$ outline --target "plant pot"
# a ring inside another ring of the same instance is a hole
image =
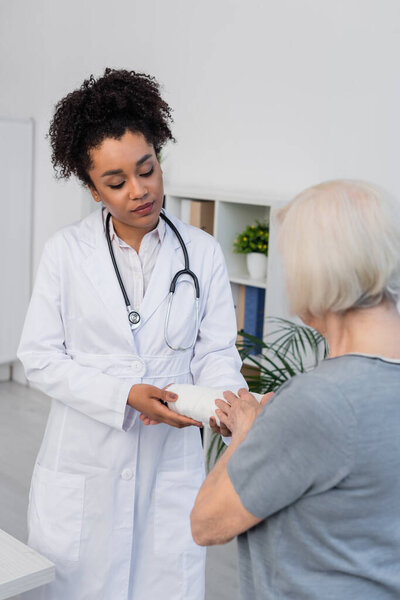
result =
[[[253,252],[246,254],[246,263],[250,278],[258,280],[266,280],[268,258],[265,254],[258,253]]]

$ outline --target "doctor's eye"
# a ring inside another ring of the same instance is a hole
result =
[[[148,171],[144,173],[141,173],[141,176],[144,177],[148,177],[152,175],[154,171],[154,167],[150,167],[152,168]]]
[[[114,185],[109,184],[111,185],[108,186],[112,189],[119,189],[123,187],[121,186],[123,186],[125,182],[124,181],[118,184]]]

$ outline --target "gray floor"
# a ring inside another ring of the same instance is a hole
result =
[[[0,387],[0,528],[21,540],[26,542],[26,513],[30,479],[36,455],[44,432],[49,406],[49,400],[39,392],[13,382],[1,382]],[[237,563],[236,540],[224,546],[212,547],[207,549],[206,588],[206,600],[237,600]]]

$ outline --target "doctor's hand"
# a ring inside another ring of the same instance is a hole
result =
[[[270,398],[274,395],[271,393],[265,394],[259,404],[252,394],[247,389],[240,389],[237,396],[229,391],[224,392],[225,401],[220,399],[216,400],[217,409],[216,412],[222,424],[232,432],[232,437],[243,440],[252,426],[256,418]]]
[[[144,424],[149,424],[164,423],[177,428],[192,426],[202,427],[202,423],[185,416],[179,415],[169,409],[163,402],[172,402],[176,401],[178,397],[175,393],[146,384],[136,384],[131,387],[128,398],[127,404],[141,413],[140,418]]]

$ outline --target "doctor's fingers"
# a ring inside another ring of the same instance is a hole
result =
[[[160,424],[160,421],[158,421],[154,419],[152,419],[146,415],[142,413],[141,413],[139,417],[143,424],[147,426],[148,425],[155,425]]]
[[[190,418],[176,413],[172,411],[167,407],[161,404],[158,410],[158,416],[162,421],[169,425],[174,427],[179,428],[190,426],[202,427],[202,423],[194,420]]]
[[[193,426],[201,428],[203,424],[192,419],[187,417],[179,416],[179,418],[172,418],[168,420],[165,421],[167,424],[173,427],[178,428],[182,428],[190,426]]]
[[[168,391],[167,389],[161,389],[154,386],[149,386],[151,390],[151,394],[153,398],[160,400],[164,402],[174,402],[178,399],[178,395],[173,392]]]

